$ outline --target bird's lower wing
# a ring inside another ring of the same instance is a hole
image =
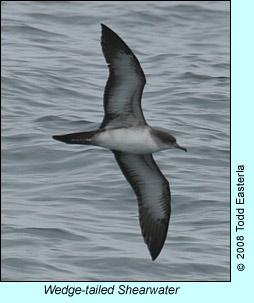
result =
[[[140,224],[144,240],[147,245],[153,260],[155,260],[159,254],[164,244],[167,234],[168,227],[171,210],[170,201],[171,200],[170,195],[169,183],[161,172],[153,159],[152,154],[141,155],[122,152],[117,151],[113,151],[116,159],[124,175],[136,194],[138,200]]]

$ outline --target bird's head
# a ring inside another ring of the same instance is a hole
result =
[[[165,149],[169,149],[176,148],[183,150],[186,152],[187,152],[187,149],[184,147],[180,146],[177,142],[175,137],[167,132],[163,130],[163,131],[158,129],[154,129],[153,131],[157,138],[159,138],[160,142],[163,146]]]

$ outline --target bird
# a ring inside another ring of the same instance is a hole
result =
[[[99,128],[91,131],[51,136],[56,140],[69,144],[93,145],[106,148],[111,150],[123,174],[136,194],[138,203],[139,219],[142,234],[153,261],[158,257],[164,245],[167,235],[171,211],[171,198],[169,182],[160,170],[153,158],[152,154],[162,150],[176,148],[187,152],[187,148],[178,145],[175,137],[168,132],[160,129],[151,127],[146,121],[141,106],[141,102],[143,90],[146,83],[146,77],[137,58],[132,51],[122,39],[112,30],[107,26],[101,23],[101,45],[104,56],[109,69],[109,75],[106,84],[103,97],[104,111],[104,118]]]

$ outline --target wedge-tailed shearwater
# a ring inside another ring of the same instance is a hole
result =
[[[146,121],[141,108],[141,101],[143,89],[146,82],[146,78],[138,60],[131,50],[121,38],[113,31],[102,23],[102,27],[101,44],[103,53],[109,68],[109,77],[107,81],[104,93],[104,108],[105,114],[102,122],[100,128],[92,131],[53,136],[54,139],[70,144],[75,144],[94,145],[110,149],[114,154],[115,158],[119,165],[122,172],[133,189],[137,197],[139,210],[139,220],[144,240],[147,245],[153,261],[157,258],[164,244],[167,234],[171,210],[171,198],[170,194],[169,183],[158,167],[153,158],[152,153],[167,149],[176,148],[187,151],[187,149],[178,145],[174,136],[166,132],[151,127]]]

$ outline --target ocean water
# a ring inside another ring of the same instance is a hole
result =
[[[230,2],[209,1],[153,2],[114,2],[34,1],[10,2],[1,1],[2,13],[2,281],[38,281],[42,280],[65,281],[228,281],[230,276]],[[138,57],[147,78],[142,104],[145,116],[149,124],[169,130],[172,135],[176,136],[179,144],[188,148],[188,153],[177,150],[167,150],[154,155],[155,160],[170,183],[172,199],[172,212],[167,240],[158,259],[152,262],[140,231],[136,198],[109,150],[88,146],[68,145],[52,140],[52,135],[81,131],[97,127],[103,118],[102,98],[108,71],[100,46],[100,23],[106,24],[122,37]]]

